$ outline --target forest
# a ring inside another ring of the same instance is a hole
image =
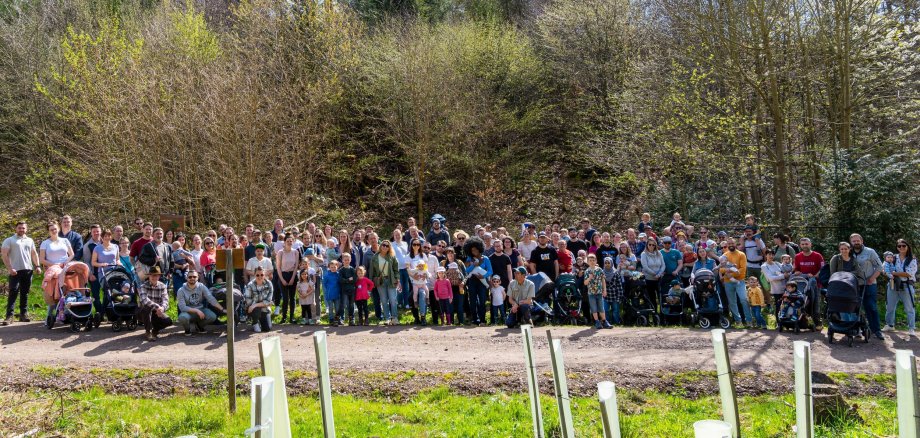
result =
[[[87,222],[126,221],[137,215],[184,214],[193,228],[314,216],[332,223],[389,223],[439,212],[455,223],[575,220],[585,215],[601,225],[633,225],[644,210],[663,220],[676,210],[693,223],[732,224],[749,212],[768,225],[837,239],[858,230],[871,242],[920,238],[916,188],[920,178],[920,4],[915,0],[188,0],[1,0],[0,7],[0,200],[3,224],[20,217],[44,219],[65,211]]]

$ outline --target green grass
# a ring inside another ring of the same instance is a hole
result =
[[[193,433],[201,437],[240,436],[249,425],[249,398],[239,397],[237,414],[228,415],[226,399],[219,396],[146,399],[109,395],[100,390],[68,394],[35,392],[26,394],[0,393],[0,429],[35,427],[72,437],[121,436],[176,436]],[[349,396],[335,396],[333,403],[338,435],[344,437],[455,437],[528,436],[531,432],[530,410],[526,396],[522,394],[499,394],[468,397],[451,394],[446,388],[435,388],[401,403],[382,399],[360,399]],[[702,419],[717,419],[721,416],[717,396],[694,400],[648,392],[642,393],[626,391],[619,394],[623,437],[692,437],[692,423]],[[794,416],[792,396],[741,397],[739,401],[744,437],[791,437]],[[889,399],[866,398],[854,400],[865,422],[838,420],[817,429],[817,436],[835,437],[894,436],[896,431],[895,402]],[[293,436],[322,436],[318,402],[315,398],[293,397],[289,400]],[[601,426],[596,398],[574,398],[572,408],[578,436],[601,436]],[[541,400],[544,422],[548,436],[559,436],[555,399],[544,395]]]

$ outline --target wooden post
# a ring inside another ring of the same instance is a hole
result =
[[[795,397],[796,403],[796,438],[810,438],[814,437],[814,415],[811,372],[810,353],[810,343],[803,341],[794,341],[794,348]]]
[[[602,417],[603,429],[605,438],[620,438],[621,434],[619,425],[618,412],[618,407],[614,383],[610,381],[603,381],[598,383],[598,394]]]
[[[920,397],[918,397],[918,385],[916,360],[912,350],[896,350],[896,372],[897,394],[898,436],[902,438],[920,438],[920,410]]]
[[[541,407],[539,396],[539,389],[533,352],[532,325],[521,325],[524,348],[528,387],[534,434],[534,438],[544,438]]]
[[[565,438],[574,438],[575,436],[571,410],[571,402],[567,387],[567,383],[561,345],[561,340],[553,339],[551,334],[551,330],[547,330],[548,340],[550,344],[550,348],[553,371],[554,384],[559,414],[561,436]]]
[[[236,412],[236,394],[235,387],[236,383],[235,368],[234,343],[235,336],[234,287],[234,267],[232,253],[231,249],[224,250],[225,257],[226,281],[227,289],[224,309],[225,307],[227,314],[227,356],[229,410],[232,414]]]
[[[725,330],[721,329],[716,329],[711,331],[714,351],[724,421],[732,426],[732,438],[740,438],[740,419],[738,410],[736,393],[729,358]]]
[[[322,418],[325,438],[335,438],[335,431],[331,393],[331,388],[328,363],[327,344],[326,331],[318,331],[313,334],[316,358]]]

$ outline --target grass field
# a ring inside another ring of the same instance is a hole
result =
[[[226,398],[220,396],[141,399],[106,394],[100,390],[74,393],[0,393],[0,430],[17,433],[36,427],[68,437],[172,437],[189,434],[205,437],[242,436],[242,432],[249,427],[249,401],[240,397],[237,414],[228,415]],[[333,403],[338,435],[344,437],[501,437],[531,435],[532,426],[527,398],[524,394],[499,394],[470,397],[451,394],[446,388],[436,388],[401,403],[382,399],[359,399],[348,396],[336,396]],[[618,394],[623,437],[692,437],[692,423],[699,420],[721,418],[718,397],[708,397],[692,400],[655,393],[627,392]],[[793,435],[794,414],[793,397],[781,396],[742,397],[739,401],[744,437],[788,437]],[[817,428],[817,437],[896,437],[896,405],[892,399],[865,398],[854,400],[864,421],[836,419]],[[293,437],[322,436],[322,427],[318,401],[314,398],[293,397],[289,400]],[[596,398],[574,398],[573,410],[578,436],[602,436],[600,417]],[[542,410],[547,436],[559,436],[555,399],[548,396],[542,396]]]
[[[28,313],[30,318],[34,321],[44,320],[46,316],[46,308],[42,299],[41,284],[41,276],[36,275],[33,279],[28,302]],[[899,330],[907,330],[906,315],[902,306],[898,306],[896,313],[896,328]],[[0,294],[0,305],[5,306],[7,298],[5,293],[8,280],[8,276],[4,275],[0,277],[0,285],[5,286],[1,288],[4,292]],[[884,325],[885,306],[884,291],[879,291],[879,307],[880,317]],[[402,310],[400,321],[403,324],[411,324],[413,320],[412,316],[409,310]],[[176,321],[177,316],[177,307],[172,303],[167,313]],[[770,328],[775,328],[775,320],[772,315],[764,315]],[[372,306],[370,310],[372,323],[376,321],[373,315],[373,310]],[[296,314],[299,319],[300,314],[299,305]],[[328,318],[323,318],[322,323],[328,323]],[[17,301],[15,311],[17,313],[19,308]],[[275,317],[276,322],[281,318]]]

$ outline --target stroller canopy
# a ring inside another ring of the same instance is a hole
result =
[[[715,282],[715,274],[711,270],[705,269],[700,269],[694,274],[694,278],[693,283],[696,284],[706,282]]]

